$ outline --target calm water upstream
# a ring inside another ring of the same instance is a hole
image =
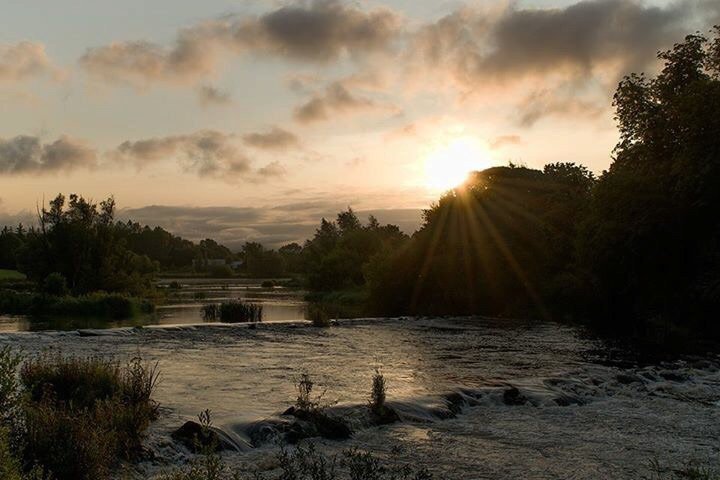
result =
[[[169,432],[204,409],[210,409],[218,426],[242,442],[251,422],[277,415],[295,401],[294,382],[303,371],[312,375],[328,400],[341,406],[366,404],[374,366],[380,366],[388,382],[388,398],[401,414],[403,423],[358,431],[349,442],[322,442],[329,451],[356,445],[404,461],[426,465],[441,479],[558,479],[634,479],[646,477],[651,460],[676,467],[691,461],[720,469],[720,358],[714,354],[643,365],[626,358],[622,363],[608,362],[610,356],[603,344],[574,328],[550,323],[501,322],[484,319],[366,319],[347,321],[326,330],[292,324],[262,324],[255,328],[213,325],[91,331],[0,333],[0,345],[13,344],[31,354],[48,348],[81,354],[101,354],[127,358],[139,352],[148,360],[158,361],[163,376],[156,396],[163,406],[163,416],[152,429],[148,443],[161,461],[141,466],[144,476],[156,473],[165,466],[183,462],[188,453],[170,441]],[[275,448],[267,445],[226,456],[229,462],[261,468],[272,468]],[[440,420],[452,392],[474,399],[456,418]],[[507,391],[515,387],[524,405],[507,404]]]
[[[306,318],[307,304],[303,299],[304,292],[279,288],[261,288],[260,280],[232,279],[178,279],[168,278],[158,281],[159,286],[165,288],[173,282],[179,284],[181,288],[167,288],[168,296],[166,303],[158,306],[155,313],[124,320],[110,321],[104,318],[56,318],[30,319],[23,317],[0,316],[0,332],[91,329],[110,328],[156,325],[182,325],[204,323],[201,308],[204,304],[221,302],[231,300],[239,300],[263,305],[263,321],[270,322],[301,320]]]

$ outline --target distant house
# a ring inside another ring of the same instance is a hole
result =
[[[235,260],[230,263],[230,267],[235,270],[239,270],[244,264],[245,263],[241,260]]]

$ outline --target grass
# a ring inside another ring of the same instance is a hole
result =
[[[56,296],[10,290],[0,290],[0,314],[39,316],[61,316],[94,317],[114,319],[130,318],[137,315],[154,312],[154,305],[149,301],[117,294],[110,294],[99,292],[77,297],[69,296]]]
[[[382,462],[371,453],[349,448],[338,455],[327,455],[318,451],[312,442],[305,446],[299,446],[291,451],[282,448],[275,457],[281,473],[272,477],[284,480],[432,480],[432,475],[425,469],[416,469],[406,464],[392,464]],[[214,453],[207,453],[187,467],[163,475],[160,480],[264,480],[268,478],[265,474],[254,471],[234,471],[223,462],[221,457]]]
[[[132,460],[141,453],[145,430],[158,416],[158,405],[152,398],[158,379],[157,365],[147,365],[139,357],[122,364],[99,357],[64,356],[60,354],[44,354],[25,360],[20,366],[19,376],[14,375],[19,357],[7,348],[0,352],[0,399],[13,414],[2,417],[0,429],[9,433],[4,440],[0,435],[0,464],[4,463],[8,471],[18,465],[37,465],[34,475],[41,471],[51,472],[54,480],[103,480],[110,477],[112,468],[121,460]],[[21,475],[20,480],[31,478]]]
[[[203,306],[201,310],[204,321],[218,321],[228,323],[261,322],[263,315],[263,309],[262,305],[243,302],[239,300],[226,301],[219,304],[207,304]]]
[[[12,281],[25,280],[26,276],[20,272],[15,270],[0,269],[0,281]]]

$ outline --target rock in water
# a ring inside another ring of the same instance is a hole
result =
[[[181,443],[193,453],[199,453],[208,449],[215,452],[227,450],[239,450],[227,437],[223,432],[213,427],[206,428],[194,421],[188,421],[170,435],[173,439]]]
[[[512,387],[504,391],[503,396],[503,401],[505,405],[516,406],[523,405],[527,402],[527,398],[523,395],[520,392],[516,387]]]
[[[304,438],[308,438],[316,436],[320,436],[327,439],[338,440],[348,439],[352,435],[352,431],[349,426],[340,420],[333,418],[318,410],[306,410],[293,408],[287,410],[284,414],[295,417],[296,421],[291,424],[286,433],[286,440],[290,443],[295,443]]]

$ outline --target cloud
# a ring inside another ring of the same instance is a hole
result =
[[[210,130],[205,130],[187,134],[152,138],[133,141],[125,141],[108,155],[119,163],[133,163],[138,169],[154,163],[169,160],[175,161],[186,172],[195,174],[201,177],[218,178],[232,181],[241,178],[251,181],[263,181],[270,177],[279,177],[285,173],[284,167],[278,162],[273,162],[261,168],[254,168],[253,163],[237,146],[238,141],[236,135]]]
[[[259,169],[257,172],[260,177],[268,178],[273,177],[280,177],[286,175],[286,170],[278,161],[274,161]]]
[[[518,135],[503,135],[493,138],[489,143],[489,147],[494,150],[510,145],[518,145],[522,143],[522,138]]]
[[[560,96],[547,90],[543,90],[530,95],[519,105],[518,117],[517,121],[519,125],[526,127],[531,127],[541,119],[550,116],[567,116],[591,118],[595,118],[601,115],[607,111],[607,106],[577,97]]]
[[[612,82],[625,73],[646,68],[654,60],[658,49],[672,45],[673,41],[681,38],[695,12],[696,3],[685,1],[673,3],[665,7],[650,6],[635,0],[586,0],[561,8],[521,8],[514,1],[503,9],[487,10],[461,9],[419,29],[411,40],[411,54],[428,68],[448,71],[457,82],[472,88],[481,88],[489,82],[504,84],[538,76],[558,76],[564,78],[588,78],[595,73],[605,74],[609,71]]]
[[[130,161],[140,168],[148,164],[171,158],[176,159],[185,171],[191,172],[203,177],[237,177],[252,173],[251,161],[239,150],[235,144],[234,136],[211,130],[205,130],[189,134],[154,138],[123,142],[116,150],[113,155],[119,161]]]
[[[97,156],[95,150],[86,145],[83,141],[64,136],[51,143],[43,144],[39,137],[20,135],[8,140],[0,139],[0,174],[25,174],[29,173],[42,174],[73,170],[81,168],[92,168],[96,166]]]
[[[293,133],[278,127],[274,127],[266,132],[260,132],[252,133],[242,136],[245,144],[259,149],[274,150],[285,150],[289,148],[299,146],[300,142],[299,138]]]
[[[298,122],[307,123],[329,120],[333,116],[337,114],[345,114],[358,111],[365,111],[374,109],[383,108],[371,99],[353,94],[349,90],[342,82],[338,81],[332,83],[322,92],[315,95],[307,102],[297,108],[294,113],[294,117]]]
[[[197,91],[201,105],[205,107],[212,106],[223,106],[232,103],[231,95],[227,92],[219,89],[210,85],[201,85]]]
[[[14,83],[45,75],[57,78],[60,74],[59,70],[54,66],[48,57],[44,45],[39,43],[26,41],[15,44],[0,44],[0,83]]]
[[[320,199],[267,207],[215,207],[151,206],[120,210],[119,217],[150,225],[159,225],[178,235],[197,241],[206,238],[213,238],[233,249],[238,249],[247,241],[257,241],[273,248],[292,242],[302,243],[313,235],[322,217],[334,219],[338,212],[348,207],[347,199]],[[396,224],[407,233],[411,235],[420,225],[423,212],[419,209],[379,209],[356,211],[361,220],[372,214],[377,217],[380,222]]]
[[[323,63],[334,61],[344,56],[360,57],[370,53],[386,50],[399,34],[400,23],[398,15],[388,9],[380,8],[367,11],[345,5],[337,0],[316,0],[311,2],[299,2],[279,8],[259,17],[231,17],[203,22],[180,31],[174,44],[168,48],[150,42],[138,41],[119,42],[89,49],[80,59],[80,65],[92,75],[109,83],[124,83],[140,87],[144,87],[156,82],[175,83],[189,83],[215,73],[223,56],[249,54]]]

